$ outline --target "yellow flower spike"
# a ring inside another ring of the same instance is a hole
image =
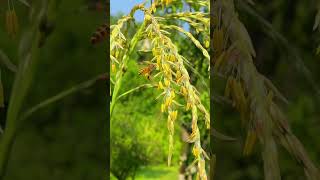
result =
[[[183,85],[180,90],[180,91],[184,97],[185,96],[187,95],[187,90]]]
[[[187,140],[187,142],[191,143],[195,142],[196,138],[197,138],[197,134],[196,131],[192,131],[192,132],[189,136]]]
[[[162,68],[165,73],[168,71],[165,64],[162,63],[161,66],[162,64]]]
[[[176,60],[174,55],[172,54],[170,55],[169,56],[169,60],[173,62]]]
[[[167,121],[167,127],[170,133],[171,134],[170,130],[171,132],[171,123],[172,125],[171,116],[170,115],[171,111],[169,111],[169,115]]]
[[[120,53],[118,50],[115,52],[115,58],[118,58]]]
[[[184,96],[185,101],[184,107],[188,110],[192,109],[192,133],[187,140],[190,143],[195,143],[194,156],[197,164],[198,178],[202,180],[206,179],[206,172],[203,157],[203,151],[201,147],[200,134],[197,122],[199,113],[204,114],[206,119],[210,117],[206,110],[202,108],[200,98],[198,97],[199,93],[191,83],[189,74],[184,64],[184,58],[178,53],[178,49],[176,46],[166,34],[162,32],[162,26],[160,29],[157,19],[152,18],[154,23],[148,30],[154,39],[152,43],[153,47],[152,53],[159,67],[162,78],[161,82],[164,89],[163,105],[161,105],[162,112],[165,109],[167,115],[169,135],[169,145],[168,164],[170,164],[172,155],[174,126],[175,120],[177,120],[178,112],[172,109],[176,106],[171,103],[175,101],[175,90],[172,88],[180,88],[179,90]],[[154,4],[165,6],[171,3],[173,0],[157,0]],[[210,46],[210,43],[205,40],[201,42],[205,46]],[[204,31],[199,26],[198,31]],[[208,125],[209,123],[208,119],[205,124]],[[198,113],[195,109],[200,110]],[[160,84],[157,88],[161,88]]]
[[[112,72],[115,72],[116,71],[116,67],[115,64],[112,64]]]
[[[205,170],[205,162],[202,158],[200,161],[199,159],[198,165],[200,178],[203,180],[207,180],[207,178]]]
[[[172,80],[172,75],[171,71],[165,71],[164,73],[167,79]]]
[[[192,105],[189,101],[187,104],[186,110],[188,110],[186,111],[190,110],[190,109]]]
[[[180,89],[180,93],[183,94],[183,87],[184,89],[183,85]]]
[[[205,115],[205,120],[206,128],[209,129],[210,129],[211,125],[210,127],[210,116],[207,112]]]
[[[151,20],[151,16],[147,14],[146,14],[144,18],[146,22],[150,22]]]
[[[210,44],[210,43],[207,39],[205,42],[205,47],[208,48],[209,48]]]
[[[171,95],[172,100],[174,97],[175,99],[175,93],[172,89],[170,93]]]
[[[165,112],[165,108],[166,108],[165,104],[161,104],[161,112]]]
[[[169,111],[168,122],[169,123],[170,121],[170,123],[175,120],[173,118],[172,114],[173,116],[173,111]]]
[[[153,56],[157,56],[157,53],[156,48],[153,48],[152,50]]]
[[[168,64],[163,64],[163,68],[165,72],[169,73],[170,72],[170,68]]]
[[[174,121],[178,118],[177,117],[178,112],[176,111],[170,111],[169,114],[170,120]]]
[[[170,77],[170,71],[166,70],[163,70],[164,75],[168,78],[169,75]]]
[[[158,85],[158,89],[164,89],[162,82],[160,81]]]
[[[182,76],[180,71],[178,70],[176,73],[176,77],[177,79],[181,77]]]
[[[192,150],[193,155],[198,158],[200,156],[200,152],[199,148],[198,148],[194,146]]]
[[[156,11],[156,4],[154,4],[156,3],[152,4],[151,8],[151,12],[155,13]]]
[[[186,96],[188,95],[188,92],[186,88],[185,87],[183,92],[185,97]]]
[[[165,101],[164,105],[166,106],[164,107],[168,107],[169,105],[169,98],[166,98]]]
[[[167,56],[166,54],[166,59],[167,61],[171,61],[170,58],[171,60],[171,55],[169,53]]]
[[[182,76],[178,78],[177,77],[176,81],[178,84],[183,80],[183,76]]]
[[[168,106],[171,106],[172,103],[172,99],[170,98],[168,98],[167,101]]]
[[[174,111],[173,114],[173,118],[176,120],[177,119],[178,111]]]
[[[163,55],[165,56],[165,60],[167,61],[171,60],[169,58],[169,55]]]
[[[161,56],[156,56],[157,61],[157,65],[160,70],[161,64]]]
[[[166,79],[165,78],[164,83],[166,87],[170,86],[170,81]]]

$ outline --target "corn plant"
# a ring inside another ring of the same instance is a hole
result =
[[[26,19],[20,18],[27,21],[28,25],[25,32],[19,33],[18,17],[14,9],[14,1],[10,0],[8,2],[8,9],[6,13],[6,29],[10,38],[21,38],[16,51],[18,55],[18,60],[12,62],[7,54],[0,49],[0,56],[1,68],[4,67],[8,69],[15,74],[15,78],[12,89],[11,95],[9,99],[9,104],[7,108],[6,121],[6,126],[0,129],[0,179],[4,179],[7,171],[6,170],[16,138],[20,131],[25,125],[29,117],[38,111],[58,101],[79,91],[92,86],[98,81],[106,79],[106,74],[102,74],[83,82],[46,99],[27,109],[23,107],[27,96],[33,83],[34,74],[37,69],[38,60],[38,56],[40,49],[44,44],[44,40],[48,37],[52,29],[47,25],[55,22],[55,13],[61,0],[46,0],[36,3],[29,3],[23,0],[19,1],[30,10],[30,19]],[[3,91],[1,80],[0,81],[0,107],[4,107],[4,97],[7,93]],[[14,62],[20,62],[17,66]]]
[[[213,16],[213,37],[214,55],[213,59],[215,72],[226,78],[225,97],[231,100],[232,104],[240,113],[242,121],[247,130],[247,136],[243,151],[244,156],[251,153],[256,141],[260,142],[264,166],[265,180],[272,180],[281,179],[278,160],[277,144],[282,145],[303,168],[307,179],[315,180],[320,177],[319,171],[308,156],[303,146],[291,130],[285,115],[275,100],[286,101],[283,96],[268,79],[258,72],[254,64],[255,52],[248,33],[245,27],[239,19],[235,8],[233,0],[218,0],[213,4],[215,13]]]
[[[207,179],[206,166],[205,158],[210,159],[202,146],[198,119],[202,119],[207,128],[210,129],[210,115],[200,100],[198,91],[191,82],[187,66],[191,66],[196,59],[190,59],[181,55],[178,48],[173,41],[170,35],[174,32],[178,32],[178,34],[190,39],[193,43],[202,53],[207,62],[207,66],[210,61],[210,56],[207,49],[209,48],[209,30],[210,20],[207,11],[209,7],[209,1],[183,1],[161,0],[156,0],[149,3],[147,2],[134,6],[129,14],[120,18],[116,24],[111,25],[110,40],[110,52],[111,80],[112,84],[110,90],[112,98],[110,106],[110,115],[112,121],[113,112],[118,99],[134,91],[139,90],[143,87],[158,89],[160,95],[156,99],[161,102],[161,107],[160,111],[167,116],[167,125],[169,133],[168,161],[168,165],[171,165],[172,153],[174,146],[173,138],[175,125],[179,118],[178,112],[183,110],[190,111],[192,118],[191,126],[192,132],[186,142],[193,143],[194,164],[197,166],[197,177],[200,179]],[[135,51],[136,53],[139,41],[147,41],[151,42],[149,49],[145,50],[153,57],[149,60],[145,61],[146,66],[136,73],[144,76],[150,80],[150,84],[141,85],[120,95],[119,94],[123,81],[128,62]],[[144,19],[132,37],[128,37],[125,33],[127,25],[134,20],[134,15],[137,10],[144,12]],[[179,11],[168,13],[166,9],[182,3],[201,5],[206,11]],[[182,21],[185,22],[200,35],[202,39],[198,39],[191,33],[177,23]]]

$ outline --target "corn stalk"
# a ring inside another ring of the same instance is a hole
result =
[[[36,69],[38,58],[38,42],[40,37],[40,33],[38,29],[41,19],[44,17],[48,10],[49,0],[44,0],[38,8],[37,14],[33,14],[32,20],[32,24],[30,30],[24,35],[20,45],[20,62],[16,74],[15,80],[13,86],[6,119],[7,124],[1,139],[0,146],[0,179],[4,178],[10,155],[17,133],[18,129],[22,122],[18,120],[21,112],[23,103],[31,86],[34,73]],[[55,0],[51,0],[51,2]]]
[[[125,69],[132,53],[136,46],[138,40],[142,39],[151,41],[152,60],[148,61],[149,65],[147,68],[141,70],[140,74],[150,78],[151,72],[154,68],[158,73],[154,77],[158,81],[157,85],[152,85],[163,92],[158,96],[162,98],[161,111],[168,116],[169,146],[168,165],[171,165],[171,158],[173,150],[173,145],[174,125],[178,114],[177,107],[182,106],[186,107],[187,111],[191,110],[192,118],[192,132],[187,141],[194,144],[192,152],[195,158],[193,165],[195,165],[198,171],[197,177],[203,180],[207,179],[205,164],[206,164],[205,158],[209,158],[206,154],[202,147],[200,139],[200,130],[198,127],[198,115],[200,111],[204,116],[204,121],[208,129],[210,128],[210,115],[202,104],[199,97],[199,93],[196,89],[190,82],[189,74],[184,64],[189,63],[188,59],[179,54],[178,49],[169,36],[170,33],[164,30],[174,30],[182,33],[190,39],[193,43],[203,54],[209,62],[210,58],[208,52],[204,47],[208,47],[210,42],[206,38],[209,33],[209,19],[205,16],[208,14],[198,13],[182,13],[172,14],[171,18],[176,19],[182,19],[186,21],[197,30],[197,32],[205,34],[205,41],[203,46],[200,41],[193,37],[193,35],[180,27],[173,25],[167,25],[163,17],[157,17],[155,13],[158,8],[168,6],[174,1],[168,0],[161,0],[152,2],[149,8],[145,8],[145,4],[140,4],[134,7],[129,15],[119,19],[117,24],[111,26],[111,32],[110,55],[112,70],[116,71],[112,95],[112,99],[110,109],[110,114],[112,115],[117,99],[123,95],[118,95],[120,90]],[[144,13],[144,20],[142,24],[131,40],[127,45],[127,40],[121,31],[123,24],[128,22],[133,17],[133,13],[140,8]],[[187,102],[184,106],[180,104],[175,100],[177,93]],[[209,2],[205,1],[203,3],[207,6]]]

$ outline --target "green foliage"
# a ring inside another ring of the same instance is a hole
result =
[[[167,156],[168,138],[165,119],[159,110],[160,106],[156,99],[157,93],[152,89],[144,89],[142,90],[136,91],[120,99],[114,111],[114,115],[111,124],[111,173],[119,179],[125,179],[129,177],[133,177],[141,167],[156,164],[161,164],[165,163]],[[130,61],[128,67],[124,80],[125,84],[120,94],[125,92],[130,89],[134,88],[138,84],[144,84],[150,81],[143,77],[137,75],[139,67],[134,61]],[[174,160],[174,164],[176,164],[181,150],[179,140],[179,131],[177,128],[177,133],[175,137],[176,145],[175,143]],[[135,55],[132,59],[136,59],[140,56]]]

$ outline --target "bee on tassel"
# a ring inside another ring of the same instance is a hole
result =
[[[151,74],[155,68],[155,65],[153,64],[149,64],[149,65],[141,69],[140,68],[139,75],[145,75],[143,76],[147,77],[148,80],[151,80]]]
[[[90,42],[91,40],[91,44],[96,44],[101,42],[106,39],[109,33],[109,28],[107,24],[104,24],[102,25],[95,31],[91,37]]]

